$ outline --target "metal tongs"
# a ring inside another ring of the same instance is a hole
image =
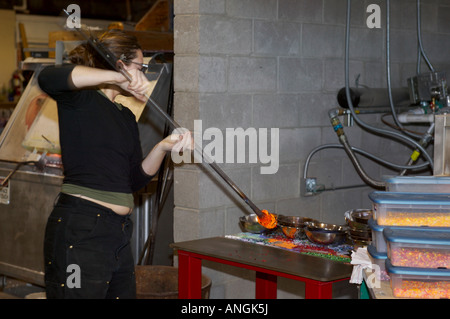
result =
[[[214,161],[204,154],[202,148],[194,142],[194,150],[222,179],[237,193],[259,218],[265,218],[265,215],[226,174]],[[88,42],[113,69],[120,73],[130,82],[132,81],[132,77],[127,71],[122,68],[120,63],[118,63],[120,59],[115,56],[109,49],[103,46],[95,36],[89,36],[84,33],[81,28],[73,28],[78,31],[83,38]],[[154,107],[171,125],[175,129],[183,129],[172,117],[162,110],[162,109],[148,94],[144,94],[147,99],[146,104],[150,107]],[[65,15],[70,16],[69,12],[64,9]],[[204,165],[204,161],[200,162]]]

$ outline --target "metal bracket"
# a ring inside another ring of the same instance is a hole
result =
[[[312,196],[316,194],[317,184],[317,179],[315,178],[302,178],[301,189],[301,195],[306,197],[307,196]]]
[[[5,186],[0,186],[0,204],[6,204],[6,205],[10,204],[10,185],[11,181],[8,181]],[[4,183],[2,182],[6,179],[3,177],[0,178],[0,183]]]

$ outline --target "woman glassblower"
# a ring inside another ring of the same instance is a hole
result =
[[[99,37],[99,41],[121,60],[117,63],[133,77],[131,83],[120,73],[110,69],[88,44],[80,45],[69,54],[72,64],[60,66],[50,66],[42,70],[38,79],[41,89],[57,102],[62,159],[64,170],[64,178],[62,187],[47,223],[44,244],[45,278],[47,298],[135,298],[134,260],[129,242],[132,232],[132,224],[129,217],[133,207],[133,193],[146,185],[157,172],[166,153],[191,148],[192,139],[189,132],[182,135],[171,135],[159,142],[147,156],[143,157],[136,120],[132,112],[124,106],[114,102],[116,95],[127,93],[145,102],[149,83],[143,72],[143,53],[135,37],[118,30],[111,30]],[[69,269],[79,270],[72,273]]]

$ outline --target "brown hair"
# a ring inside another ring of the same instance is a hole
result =
[[[130,64],[126,61],[130,61],[136,58],[136,54],[137,50],[142,50],[135,36],[128,34],[120,30],[113,29],[102,34],[98,39],[100,43],[108,49],[119,59],[123,59],[125,64]],[[83,43],[72,50],[69,54],[69,60],[73,63],[79,65],[83,65],[97,68],[108,69],[113,69],[98,53],[92,46],[87,43]]]

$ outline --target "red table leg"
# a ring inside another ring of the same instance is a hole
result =
[[[305,282],[305,299],[332,299],[332,287],[333,283],[344,280],[348,280],[350,278],[343,278],[338,280],[326,282],[318,281],[294,275],[283,273],[249,265],[239,263],[214,257],[183,251],[179,249],[178,251],[179,271],[178,269],[179,278],[178,283],[180,299],[201,299],[202,260],[202,259],[252,270],[256,271],[255,294],[255,299],[264,299],[277,298],[277,276],[282,276],[286,278],[297,280]]]
[[[256,271],[255,288],[255,299],[277,299],[277,276],[269,274]]]
[[[305,281],[305,299],[332,299],[332,282],[327,283],[327,282],[312,281],[308,280],[309,281]]]
[[[179,264],[178,273],[179,278],[178,282],[179,294],[179,299],[201,299],[201,279],[202,281],[201,266],[202,262],[200,258],[192,257],[189,253],[179,250],[178,255],[178,260]]]

